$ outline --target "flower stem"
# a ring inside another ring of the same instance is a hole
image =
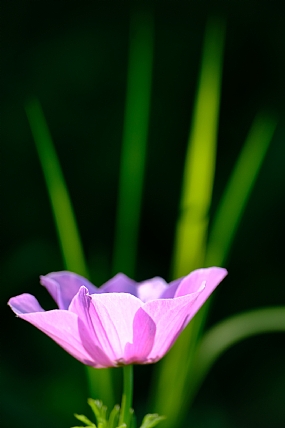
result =
[[[131,416],[130,410],[132,406],[133,390],[133,366],[131,365],[127,365],[123,367],[123,384],[124,382],[123,391],[121,409],[119,424],[120,425],[124,423],[125,423],[127,428],[129,428],[130,424],[130,414]]]

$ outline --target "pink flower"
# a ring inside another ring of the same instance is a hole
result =
[[[39,304],[35,297],[29,294],[24,294],[11,298],[8,303],[17,316],[29,322],[48,335],[63,348],[82,363],[98,368],[110,367],[131,364],[144,364],[156,362],[163,357],[173,344],[180,333],[186,326],[216,287],[228,273],[224,268],[212,267],[194,271],[185,277],[175,280],[168,285],[162,278],[156,277],[140,283],[135,282],[123,274],[118,274],[107,282],[101,288],[97,288],[86,279],[76,274],[68,272],[55,272],[41,277],[41,282],[48,290],[58,305],[59,309],[45,311]]]

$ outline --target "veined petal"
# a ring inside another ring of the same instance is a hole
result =
[[[191,313],[191,317],[193,317],[208,298],[221,281],[224,279],[227,274],[227,270],[223,268],[215,267],[210,267],[212,268],[207,268],[195,270],[185,277],[182,280],[175,293],[175,297],[183,296],[190,293],[196,292],[202,284],[205,284],[205,287],[202,293],[200,293],[196,300]]]
[[[79,332],[83,346],[92,357],[97,367],[110,367],[113,365],[112,360],[113,360],[112,356],[104,351],[104,344],[102,345],[100,338],[94,328],[93,322],[91,318],[94,314],[94,310],[91,297],[88,292],[87,288],[82,286],[79,291],[73,299],[69,307],[69,312],[75,313],[78,317]]]
[[[206,268],[198,269],[192,272],[188,275],[181,279],[180,283],[174,296],[177,297],[192,293],[197,291],[200,287],[203,282],[206,282],[207,286],[207,294],[210,295],[210,294],[222,280],[227,274],[227,270],[223,268],[217,267]]]
[[[95,365],[91,357],[82,344],[81,335],[79,331],[78,316],[71,312],[64,310],[53,310],[45,312],[40,306],[35,298],[30,295],[24,294],[10,299],[9,304],[14,312],[21,318],[27,321],[42,331],[50,337],[63,348],[74,357],[83,363],[89,365]]]
[[[158,277],[145,281],[139,284],[122,274],[117,275],[107,282],[99,289],[94,286],[86,279],[76,274],[69,272],[56,272],[41,277],[41,282],[48,290],[61,309],[45,312],[36,299],[31,294],[24,294],[10,299],[9,303],[13,311],[20,317],[31,323],[50,337],[74,357],[85,364],[100,368],[136,363],[144,364],[154,362],[162,358],[173,344],[177,337],[216,287],[227,274],[225,269],[215,267],[206,269],[200,269],[183,278],[177,279],[168,285],[164,280]]]
[[[104,294],[92,295],[92,304],[89,309],[90,316],[98,341],[106,355],[115,362],[114,365],[119,365],[124,363],[124,353],[125,347],[128,342],[132,343],[133,337],[133,323],[135,315],[138,310],[143,304],[138,298],[126,293],[102,293]]]
[[[125,347],[124,360],[126,364],[132,364],[136,363],[144,364],[147,360],[147,358],[153,348],[156,334],[156,327],[155,323],[151,317],[140,307],[135,315],[133,323],[133,336],[132,343],[127,343]]]
[[[180,333],[185,327],[189,321],[191,313],[199,294],[203,292],[203,284],[200,289],[195,293],[173,299],[160,299],[148,302],[142,308],[152,319],[156,326],[156,333],[154,345],[148,357],[148,362],[154,362],[160,359],[170,348]]]
[[[79,290],[81,286],[85,286],[88,290],[90,294],[97,293],[99,292],[98,288],[92,284],[85,278],[72,272],[64,271],[54,272],[48,274],[44,276],[40,276],[40,280],[41,284],[45,286],[57,304],[60,309],[68,309],[72,299],[76,295]]]

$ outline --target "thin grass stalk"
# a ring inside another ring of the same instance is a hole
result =
[[[277,118],[271,115],[260,112],[256,116],[250,130],[238,159],[233,170],[215,214],[209,236],[205,261],[206,266],[216,265],[219,266],[225,264],[232,243],[242,216],[263,162],[271,141],[277,125]]]
[[[193,399],[207,374],[217,359],[229,348],[241,341],[254,336],[267,333],[280,332],[285,332],[285,306],[274,307],[255,309],[241,314],[235,315],[217,324],[204,334],[196,349],[193,364],[193,373],[191,381],[192,385],[191,394],[188,398],[188,404]]]
[[[25,108],[32,133],[36,146],[47,187],[59,241],[64,263],[66,269],[88,277],[87,265],[86,265],[79,233],[72,205],[64,178],[51,136],[40,104],[38,100],[35,98],[27,102]],[[97,394],[110,407],[114,407],[114,401],[112,383],[110,369],[105,369],[100,371],[86,366],[89,386],[92,395]]]
[[[144,173],[150,110],[153,51],[153,24],[151,14],[146,12],[137,12],[132,15],[131,21],[128,75],[125,117],[121,158],[116,225],[114,246],[113,269],[114,274],[121,271],[134,278],[137,253],[140,215],[141,211]]]
[[[173,277],[177,278],[204,264],[205,248],[208,224],[208,213],[211,202],[215,168],[217,135],[222,73],[222,64],[225,28],[224,23],[218,20],[211,20],[207,23],[200,76],[194,108],[193,121],[188,143],[183,182],[180,214],[177,224],[173,261]],[[190,325],[182,334],[175,345],[166,357],[160,363],[154,374],[155,382],[153,386],[154,411],[167,416],[164,427],[170,427],[177,426],[178,421],[182,418],[184,410],[182,406],[186,385],[186,380],[189,376],[188,372],[191,368],[191,356],[204,320],[198,313]]]
[[[277,124],[277,118],[260,112],[256,116],[235,166],[233,170],[215,215],[209,238],[209,242],[206,248],[205,266],[221,266],[225,265],[229,252],[232,243],[243,213],[269,146]],[[187,380],[189,387],[185,390],[184,401],[189,406],[195,395],[201,382],[198,378],[202,379],[206,376],[197,375],[196,363],[189,358],[187,362],[192,364],[192,370]],[[204,326],[212,299],[210,298],[195,317],[199,317],[199,321],[198,325]],[[197,351],[196,346],[192,350],[192,357],[196,359]],[[199,340],[199,335],[196,329],[195,339]]]
[[[27,102],[25,108],[37,150],[46,183],[51,205],[65,268],[87,277],[88,273],[80,237],[72,205],[62,171],[41,106],[38,100],[35,98]]]

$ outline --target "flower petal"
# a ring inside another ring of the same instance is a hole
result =
[[[72,299],[77,293],[81,286],[85,286],[88,290],[90,294],[97,293],[99,292],[98,288],[92,284],[85,278],[72,272],[64,271],[59,272],[53,272],[46,275],[40,277],[41,284],[45,286],[57,304],[60,309],[68,309]]]
[[[137,286],[138,297],[144,302],[160,298],[163,293],[167,290],[168,286],[168,285],[165,281],[165,280],[159,277],[156,277],[140,283]]]
[[[69,311],[74,313],[78,316],[79,332],[83,346],[92,357],[95,367],[110,367],[113,365],[112,360],[112,356],[108,355],[104,352],[102,344],[96,332],[91,318],[94,313],[94,309],[91,296],[86,288],[82,286],[77,294],[73,299],[69,307]]]
[[[211,293],[227,274],[227,270],[223,268],[215,267],[211,267],[209,268],[197,269],[182,279],[174,296],[177,297],[192,293],[197,291],[200,287],[203,282],[207,282],[207,295],[210,295]]]
[[[21,318],[27,321],[42,331],[50,337],[63,348],[74,357],[83,363],[89,365],[94,365],[91,357],[82,344],[81,335],[79,331],[78,316],[71,312],[63,310],[53,310],[46,312],[42,309],[35,298],[30,295],[24,294],[10,299],[9,304],[14,312]]]
[[[199,269],[192,272],[184,278],[182,280],[175,294],[175,298],[181,296],[191,293],[196,292],[202,284],[205,284],[205,287],[202,293],[200,293],[192,309],[190,316],[193,317],[208,298],[220,282],[224,279],[227,274],[227,270],[223,268],[215,267],[210,267],[212,268]]]
[[[24,314],[30,312],[44,312],[44,310],[40,305],[36,298],[34,296],[27,293],[11,298],[8,302],[8,304],[16,315]]]
[[[104,293],[97,295],[92,295],[92,304],[89,309],[91,319],[97,339],[106,355],[114,362],[114,365],[124,364],[124,353],[125,347],[128,342],[132,343],[133,335],[133,323],[135,315],[138,310],[143,304],[138,298],[126,293]]]
[[[69,353],[85,364],[100,368],[136,363],[152,363],[163,357],[173,344],[178,336],[215,288],[228,273],[225,269],[213,267],[195,271],[183,278],[177,279],[168,285],[162,278],[156,277],[138,284],[123,274],[118,274],[108,281],[100,288],[96,288],[86,279],[76,274],[69,272],[56,272],[41,277],[41,282],[48,290],[61,309],[45,312],[36,299],[28,293],[10,299],[9,304],[14,312],[20,317],[31,323],[49,336]]]
[[[163,294],[159,297],[163,299],[172,298],[174,297],[177,289],[183,279],[183,277],[178,279],[177,279],[169,283],[168,287],[163,293]]]
[[[199,294],[203,292],[203,285],[196,293],[194,293],[174,299],[163,299],[147,302],[142,308],[152,319],[156,326],[156,333],[154,345],[148,357],[148,362],[154,362],[162,358],[169,349],[190,320],[189,316],[191,313]]]
[[[114,292],[118,293],[122,292],[131,294],[135,296],[137,296],[137,283],[122,273],[119,273],[109,280],[104,284],[99,289],[101,293],[109,293]]]
[[[124,358],[125,364],[132,364],[136,363],[144,364],[147,360],[147,358],[152,349],[154,345],[155,338],[156,332],[156,327],[155,323],[151,317],[141,308],[139,308],[135,315],[133,323],[133,338],[132,343],[127,343],[125,349]]]

